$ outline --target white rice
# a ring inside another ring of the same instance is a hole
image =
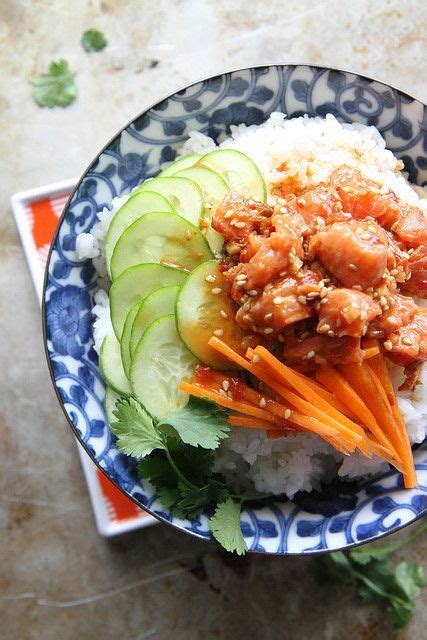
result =
[[[294,174],[303,185],[308,187],[326,181],[334,169],[343,163],[353,166],[388,190],[392,190],[402,199],[427,211],[427,200],[423,191],[412,187],[404,175],[398,171],[398,160],[385,146],[385,142],[376,128],[357,124],[341,124],[331,115],[321,118],[304,117],[288,120],[284,114],[274,113],[263,125],[240,125],[231,127],[231,135],[218,145],[239,150],[251,157],[260,169],[269,188],[283,176],[275,171],[275,167],[286,161],[288,171]],[[264,431],[235,428],[218,450],[215,468],[226,476],[229,482],[239,490],[254,486],[260,492],[284,493],[291,498],[300,490],[310,491],[336,476],[349,480],[383,472],[389,467],[379,458],[368,459],[359,453],[343,456],[322,440],[314,436],[303,434],[269,441]],[[113,199],[111,210],[104,208],[90,233],[78,236],[76,248],[79,259],[91,258],[100,277],[100,285],[107,288],[103,241],[112,217],[129,196]],[[427,367],[423,366],[423,385],[418,385],[414,393],[398,392],[398,402],[412,443],[420,443],[425,439],[427,420]],[[94,329],[95,350],[99,351],[104,336],[112,332],[109,310],[108,294],[102,288],[96,293],[93,312],[95,316]],[[181,156],[191,153],[205,153],[216,148],[215,141],[199,132],[192,132],[180,151]],[[402,367],[392,366],[392,374],[396,389],[403,379]]]

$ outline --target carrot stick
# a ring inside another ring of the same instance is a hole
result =
[[[400,438],[400,447],[399,452],[403,461],[406,462],[405,467],[406,475],[404,475],[405,487],[412,488],[417,485],[417,480],[414,465],[412,451],[407,432],[403,419],[399,410],[397,401],[389,372],[384,358],[381,354],[370,360],[369,367],[372,375],[376,376],[386,395],[392,415],[395,421]]]
[[[290,397],[288,391],[283,385],[279,385],[279,388],[272,377],[259,369],[256,362],[251,364],[222,341],[217,338],[213,337],[209,340],[209,345],[240,366],[255,375],[286,399],[292,397],[292,404],[303,413],[314,418],[316,423],[322,423],[325,427],[325,420],[327,425],[340,432],[342,437],[345,437],[349,444],[349,451],[354,450],[357,444],[362,438],[364,434],[363,429],[359,426],[354,424],[318,396],[319,399],[323,405],[332,410],[341,418],[348,421],[352,426],[352,428],[348,428],[339,421],[331,419],[330,415],[307,402],[303,405],[297,401],[298,406],[296,406],[294,400],[299,397],[292,393]],[[307,387],[309,391],[306,395],[316,396],[315,392],[311,388]],[[280,364],[265,348],[262,353],[266,353],[275,361]],[[258,346],[255,350],[256,355],[260,355],[258,352]],[[299,381],[299,377],[295,375],[295,380]],[[334,437],[335,433],[329,435]],[[304,385],[303,380],[300,384]],[[318,424],[314,425],[318,428]]]
[[[334,393],[329,391],[312,379],[299,372],[294,370],[294,373],[305,381],[309,387],[310,387],[320,396],[326,401],[337,409],[341,413],[342,413],[354,420],[355,416],[351,409],[339,400]],[[254,353],[253,349],[249,348],[246,354],[247,358],[252,361]]]
[[[242,415],[230,415],[226,421],[233,426],[237,426],[276,431],[279,430],[283,435],[287,434],[284,428],[280,429],[276,427],[274,423],[264,420],[250,416]]]
[[[394,390],[391,381],[387,366],[384,359],[382,355],[379,354],[370,360],[369,365],[370,369],[375,373],[381,382],[391,406],[396,402]]]
[[[200,397],[204,397],[215,401],[217,404],[244,414],[250,415],[271,422],[275,422],[274,416],[269,412],[263,409],[254,406],[250,404],[240,402],[232,399],[225,395],[220,394],[195,384],[189,383],[182,380],[179,385],[179,389],[186,393]]]
[[[363,349],[363,359],[365,360],[370,359],[380,353],[380,351],[378,347],[369,347],[371,348],[367,348]]]
[[[362,427],[352,421],[333,407],[322,398],[300,378],[297,376],[293,370],[282,363],[263,347],[256,347],[255,353],[261,357],[267,366],[271,368],[276,375],[282,380],[288,381],[304,400],[312,406],[310,415],[314,415],[314,407],[316,412],[320,411],[341,426],[341,430],[357,440],[364,436],[364,431]],[[286,399],[290,397],[288,392],[283,396],[285,389],[279,393]],[[292,394],[292,402],[294,403],[296,394]],[[301,406],[301,402],[297,403]]]
[[[376,421],[373,415],[366,405],[345,378],[333,367],[328,365],[318,369],[316,373],[316,378],[326,387],[340,397],[343,403],[352,407],[354,413],[360,421],[362,425],[365,425],[374,436],[385,448],[392,455],[398,457],[396,452],[388,437],[382,430]]]
[[[375,382],[369,368],[365,365],[361,364],[351,364],[344,367],[340,367],[341,372],[364,401],[373,414],[379,425],[390,439],[394,448],[398,455],[398,461],[402,462],[404,469],[404,479],[406,488],[413,488],[417,484],[412,453],[405,426],[398,410],[394,409],[386,400],[384,395],[373,392],[373,386],[375,388]]]

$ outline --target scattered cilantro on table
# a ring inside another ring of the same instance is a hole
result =
[[[420,592],[420,588],[427,583],[423,576],[423,570],[421,566],[415,563],[400,562],[396,564],[392,563],[390,558],[391,554],[401,549],[427,530],[427,522],[424,522],[413,534],[400,543],[386,546],[368,545],[352,549],[346,552],[339,551],[320,556],[317,561],[320,578],[332,578],[343,583],[357,586],[359,596],[364,602],[381,601],[386,605],[386,609],[395,632],[401,631],[409,622],[413,615],[415,607],[415,600]]]
[[[74,79],[75,74],[70,69],[67,61],[62,58],[59,62],[51,62],[48,72],[40,74],[33,79],[32,84],[32,91],[34,99],[39,106],[51,108],[58,106],[65,107],[72,103],[75,99],[77,95],[76,85]]]
[[[248,550],[241,531],[240,518],[242,506],[246,500],[260,498],[264,496],[239,496],[232,494],[221,476],[213,471],[214,463],[214,450],[219,446],[221,440],[228,437],[229,426],[226,420],[227,414],[214,403],[200,399],[191,398],[186,406],[171,413],[160,421],[156,421],[135,398],[123,396],[117,401],[113,414],[117,418],[110,426],[117,439],[117,446],[124,453],[138,459],[138,469],[141,477],[149,479],[156,488],[162,504],[178,518],[197,519],[206,508],[213,514],[208,522],[214,538],[227,550],[242,555]]]
[[[81,44],[85,51],[90,52],[99,52],[108,45],[107,41],[103,33],[96,29],[89,29],[84,32],[81,39]]]

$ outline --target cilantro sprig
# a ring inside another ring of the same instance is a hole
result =
[[[413,616],[415,607],[415,601],[420,592],[420,588],[427,583],[423,575],[423,570],[421,566],[415,563],[400,562],[393,565],[390,557],[394,552],[398,551],[427,531],[427,521],[409,537],[397,544],[385,546],[369,545],[352,549],[347,552],[334,552],[317,558],[320,579],[332,578],[343,583],[353,585],[357,588],[359,596],[364,602],[377,601],[383,602],[395,632],[399,632],[406,626]]]
[[[49,67],[48,72],[40,74],[33,79],[32,84],[32,91],[34,99],[39,106],[51,108],[58,106],[65,107],[72,103],[75,99],[77,95],[77,88],[74,80],[75,74],[70,69],[67,61],[62,59],[57,62],[52,62]]]
[[[232,493],[221,476],[213,471],[214,461],[214,451],[229,434],[229,426],[226,420],[227,414],[213,402],[192,398],[186,406],[173,412],[160,421],[156,421],[135,398],[123,396],[117,402],[113,413],[116,419],[110,426],[117,439],[117,446],[124,453],[138,459],[138,469],[141,477],[146,478],[155,486],[162,504],[178,518],[197,519],[206,508],[213,513],[208,522],[214,538],[227,550],[242,555],[248,550],[240,526],[241,509],[245,501],[260,498],[265,496],[239,496]]]

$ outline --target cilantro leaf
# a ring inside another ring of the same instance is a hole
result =
[[[43,73],[36,76],[32,82],[32,91],[34,99],[39,106],[51,108],[58,106],[65,107],[74,101],[77,95],[77,91],[74,79],[75,74],[70,69],[67,61],[63,59],[58,62],[52,62],[47,73]]]
[[[248,549],[242,533],[240,524],[241,502],[236,502],[230,496],[227,500],[217,505],[214,515],[209,520],[209,526],[212,533],[216,540],[228,551],[237,553],[239,555],[244,555]]]
[[[116,402],[116,408],[113,413],[117,420],[110,425],[112,432],[118,437],[117,445],[120,450],[127,455],[137,458],[142,458],[146,456],[156,449],[165,449],[165,444],[161,434],[156,427],[151,417],[145,409],[132,397],[123,397]]]
[[[97,52],[101,50],[107,46],[107,41],[103,33],[96,29],[89,29],[84,32],[81,39],[81,44],[85,51],[90,52]]]
[[[328,575],[334,579],[346,583],[351,583],[357,586],[360,598],[365,602],[380,600],[386,604],[387,610],[395,631],[400,631],[409,622],[413,615],[415,607],[415,599],[420,595],[420,587],[426,584],[421,566],[417,564],[409,564],[401,561],[397,566],[393,566],[389,557],[393,552],[399,550],[424,532],[426,528],[426,523],[405,540],[396,544],[382,547],[376,545],[353,549],[345,553],[337,551],[318,558],[317,564],[322,576]]]
[[[227,438],[230,428],[225,418],[227,413],[219,409],[218,405],[196,398],[192,397],[187,405],[169,414],[160,424],[172,426],[176,431],[184,443],[191,445],[195,447],[199,446],[206,449],[216,449],[219,445],[221,439]]]
[[[197,449],[177,443],[173,440],[168,440],[169,449],[169,459],[164,451],[155,451],[149,456],[139,462],[138,469],[141,476],[149,479],[156,488],[159,497],[164,507],[171,510],[173,514],[180,518],[196,519],[210,502],[224,501],[228,496],[228,488],[212,476],[212,457],[209,452]],[[181,468],[186,470],[186,482],[177,472]],[[194,485],[188,478],[194,481],[205,482],[203,486]]]

